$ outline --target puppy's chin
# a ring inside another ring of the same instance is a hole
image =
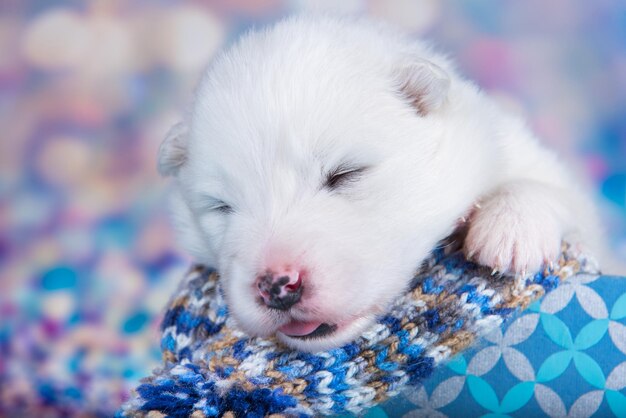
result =
[[[277,313],[273,315],[268,311],[268,316],[262,315],[264,320],[249,321],[236,315],[232,315],[236,323],[247,335],[265,338],[270,338],[274,337],[284,345],[297,350],[307,352],[315,352],[337,348],[354,340],[361,336],[365,330],[375,322],[377,316],[373,313],[364,314],[356,318],[335,323],[330,320],[323,322],[319,321],[319,325],[305,335],[293,336],[282,332],[280,328],[294,319],[285,313]]]
[[[323,319],[319,319],[303,316],[296,311],[291,313],[272,310],[259,311],[257,307],[254,311],[240,311],[241,305],[231,308],[231,315],[240,328],[249,335],[264,338],[270,338],[274,337],[283,344],[298,351],[313,352],[334,349],[351,342],[362,336],[365,331],[375,323],[377,314],[381,310],[373,308],[354,316],[341,318],[335,321],[328,316]],[[289,335],[283,331],[289,328],[290,323],[298,323],[307,325],[296,325],[301,332],[296,335]]]
[[[297,350],[307,352],[315,352],[337,348],[354,340],[363,334],[364,331],[374,323],[376,317],[372,316],[365,316],[340,324],[336,324],[330,325],[326,324],[322,325],[325,329],[319,337],[315,331],[308,336],[304,336],[296,337],[287,335],[279,331],[276,331],[276,338],[282,343]]]

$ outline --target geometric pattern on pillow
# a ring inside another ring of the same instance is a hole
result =
[[[477,346],[458,356],[439,370],[419,388],[410,390],[369,411],[366,417],[502,417],[506,416],[523,417],[547,416],[552,417],[626,417],[626,278],[580,274],[571,278],[503,327],[498,328],[483,338]]]

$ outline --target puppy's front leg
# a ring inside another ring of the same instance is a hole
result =
[[[522,179],[505,183],[489,194],[482,197],[471,216],[465,247],[466,255],[481,264],[492,267],[495,271],[520,273],[537,271],[545,264],[556,260],[560,252],[561,241],[566,233],[570,232],[574,216],[571,209],[572,199],[567,195],[571,192],[566,190],[534,180]]]

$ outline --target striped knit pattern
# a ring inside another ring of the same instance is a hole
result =
[[[564,243],[561,259],[550,269],[527,277],[493,276],[491,271],[466,260],[458,248],[444,246],[434,251],[415,277],[410,287],[371,328],[355,341],[336,349],[313,354],[294,351],[283,346],[273,339],[251,338],[237,329],[227,310],[216,271],[208,267],[196,266],[189,273],[169,306],[162,324],[163,367],[142,382],[120,412],[119,416],[214,417],[310,416],[360,412],[395,395],[406,386],[417,384],[430,375],[435,367],[469,346],[479,337],[490,331],[577,272],[598,273],[595,263]]]

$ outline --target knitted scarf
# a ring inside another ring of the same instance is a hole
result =
[[[491,270],[466,260],[461,250],[445,244],[434,251],[411,282],[410,288],[393,303],[388,312],[355,341],[338,348],[312,354],[286,348],[273,339],[253,338],[240,331],[228,314],[217,272],[210,267],[196,266],[188,273],[167,309],[162,325],[163,366],[140,384],[119,412],[118,416],[215,417],[311,416],[361,412],[389,398],[408,386],[417,384],[430,375],[436,367],[469,346],[479,337],[490,331],[577,272],[597,273],[596,265],[565,243],[560,260],[553,267],[526,277],[507,275],[493,275]]]

